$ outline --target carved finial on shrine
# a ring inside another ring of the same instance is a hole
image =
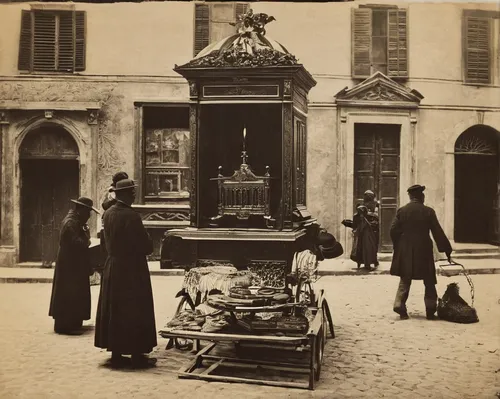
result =
[[[270,167],[268,166],[265,167],[266,170],[265,177],[270,177]]]
[[[247,153],[246,151],[242,151],[242,155],[241,156],[242,160],[242,164],[245,165],[247,164],[247,160],[248,158]]]

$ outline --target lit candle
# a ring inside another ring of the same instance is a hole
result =
[[[244,127],[243,132],[243,150],[245,150],[246,133],[246,127]]]

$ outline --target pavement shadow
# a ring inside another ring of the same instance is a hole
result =
[[[411,312],[409,313],[410,319],[420,320],[424,320],[428,322],[441,322],[444,321],[438,318],[437,318],[433,320],[427,320],[426,316],[422,314],[412,314]]]
[[[138,372],[142,372],[150,370],[154,370],[158,367],[156,365],[152,366],[142,367],[140,368],[132,367],[132,363],[130,358],[126,358],[130,361],[128,361],[118,366],[113,364],[111,361],[111,358],[110,358],[99,364],[99,368],[102,368],[114,371],[127,372],[131,372],[135,373]]]

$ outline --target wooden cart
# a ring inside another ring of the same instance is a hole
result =
[[[314,316],[306,333],[302,335],[289,336],[272,334],[262,334],[256,335],[249,333],[211,333],[171,329],[159,331],[162,337],[170,338],[167,349],[174,347],[181,349],[190,347],[189,340],[194,343],[195,357],[193,361],[179,370],[179,378],[200,379],[210,381],[235,382],[308,389],[313,390],[320,376],[325,345],[328,338],[335,338],[333,322],[328,304],[322,289],[315,298],[311,283],[306,280],[300,280],[295,287],[295,300],[305,295],[310,298],[308,309]],[[263,371],[285,372],[307,376],[307,380],[303,382],[284,381],[268,379],[266,375],[258,375]],[[227,355],[220,355],[212,354],[215,348],[222,342],[235,344],[235,354]],[[180,302],[176,311],[176,315],[185,309],[194,309],[194,305],[187,294],[181,296]],[[247,377],[237,377],[221,373],[222,368],[229,368],[232,375],[236,370],[253,371],[253,378]],[[233,315],[239,311],[244,312],[262,312],[269,311],[271,307],[238,308],[229,312]],[[202,348],[200,341],[209,341],[210,343]],[[272,358],[261,356],[263,350]],[[286,357],[294,359],[291,361],[282,361]],[[247,354],[244,349],[252,349]]]

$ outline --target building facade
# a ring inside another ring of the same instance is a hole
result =
[[[500,57],[499,53],[500,15],[496,4],[383,2],[307,3],[258,2],[254,3],[168,2],[98,4],[78,3],[0,3],[0,144],[1,154],[0,264],[13,265],[19,262],[51,261],[55,256],[59,223],[69,208],[69,199],[82,195],[90,197],[100,206],[115,171],[124,170],[140,181],[136,207],[155,240],[156,256],[166,228],[189,226],[190,165],[189,84],[172,69],[188,61],[203,48],[234,33],[237,16],[250,8],[277,18],[266,26],[268,36],[285,46],[311,72],[317,84],[309,93],[306,200],[309,211],[348,248],[351,234],[339,222],[351,216],[365,189],[374,190],[381,203],[381,251],[391,251],[389,228],[397,207],[407,202],[406,187],[418,183],[426,185],[427,202],[435,208],[447,235],[457,242],[499,243]],[[93,216],[90,222],[94,236],[100,228],[100,218]]]

